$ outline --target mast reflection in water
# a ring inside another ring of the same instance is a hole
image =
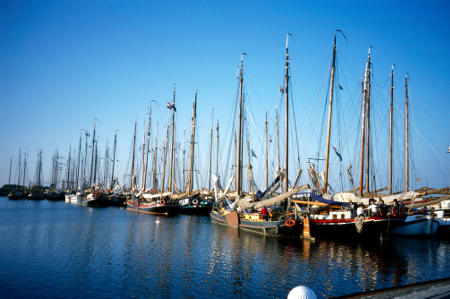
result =
[[[198,298],[227,297],[285,298],[293,287],[303,285],[311,287],[321,296],[335,296],[446,277],[450,266],[448,255],[450,241],[439,239],[405,239],[377,240],[370,243],[354,243],[318,240],[314,243],[301,239],[290,240],[265,237],[210,223],[208,217],[185,216],[167,217],[139,214],[116,208],[89,208],[70,205],[62,202],[36,201],[11,201],[0,197],[0,295],[12,297],[152,297],[165,298],[194,297]]]

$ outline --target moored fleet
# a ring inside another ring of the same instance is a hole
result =
[[[280,149],[278,126],[279,118],[277,113],[276,122],[277,166],[270,184],[269,177],[267,114],[265,121],[265,187],[263,191],[258,188],[253,178],[252,156],[256,156],[251,148],[244,89],[244,54],[242,55],[238,75],[239,86],[236,101],[236,115],[233,120],[235,131],[229,139],[230,147],[223,146],[223,156],[232,157],[226,171],[219,171],[219,124],[215,129],[213,121],[209,138],[209,165],[207,173],[208,184],[195,190],[194,183],[197,173],[195,163],[198,159],[196,148],[198,144],[197,121],[197,92],[195,92],[192,108],[189,149],[189,160],[181,159],[175,133],[176,91],[174,86],[171,102],[167,103],[170,117],[165,130],[165,138],[160,148],[157,133],[153,143],[151,139],[152,110],[149,111],[141,149],[141,158],[136,154],[136,122],[134,123],[129,180],[120,184],[115,172],[117,131],[114,136],[114,144],[112,158],[106,148],[102,167],[96,136],[96,121],[93,128],[91,141],[89,133],[85,131],[85,145],[83,151],[81,135],[77,151],[69,150],[64,179],[60,175],[62,171],[58,151],[52,158],[51,182],[47,188],[42,185],[42,151],[38,152],[35,181],[32,186],[26,187],[26,156],[19,152],[17,184],[11,184],[12,158],[10,164],[9,183],[0,189],[1,195],[7,195],[10,200],[64,200],[68,203],[94,207],[120,206],[129,211],[158,215],[175,215],[180,214],[209,215],[211,222],[242,230],[273,236],[283,235],[307,238],[378,238],[389,234],[413,236],[434,235],[438,233],[448,234],[450,222],[450,187],[435,189],[425,187],[417,190],[410,190],[409,179],[408,77],[405,77],[405,187],[402,192],[393,192],[393,113],[394,67],[391,72],[389,172],[388,187],[376,189],[371,186],[372,170],[371,149],[375,144],[371,127],[371,53],[369,49],[362,85],[362,100],[359,155],[360,171],[359,186],[355,186],[350,167],[348,172],[352,190],[337,193],[329,185],[330,146],[342,162],[341,155],[331,142],[337,47],[335,33],[333,44],[329,92],[327,99],[328,121],[323,174],[317,172],[313,163],[309,162],[307,171],[309,179],[299,186],[302,170],[298,168],[296,178],[290,178],[290,132],[290,60],[288,34],[286,41],[283,85],[280,89],[285,107],[284,153]],[[216,128],[216,166],[213,172],[213,134]],[[244,171],[246,167],[248,183],[244,184]],[[244,165],[245,147],[247,151],[246,165]],[[284,166],[279,160],[284,155]],[[221,178],[229,179],[222,185]]]

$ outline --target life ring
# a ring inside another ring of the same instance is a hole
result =
[[[287,227],[291,227],[295,226],[296,222],[296,221],[292,219],[289,219],[285,221],[286,228]]]
[[[165,202],[162,198],[160,201],[160,205],[164,205],[165,203]]]
[[[193,199],[192,202],[192,204],[197,205],[198,204],[198,200],[197,199]]]

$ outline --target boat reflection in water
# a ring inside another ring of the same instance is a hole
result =
[[[19,297],[33,297],[41,295],[44,288],[48,297],[194,297],[198,298],[227,297],[285,298],[291,289],[299,285],[309,286],[320,296],[330,297],[447,277],[450,264],[447,253],[450,249],[450,241],[441,239],[418,239],[396,238],[366,242],[343,242],[327,240],[310,241],[298,239],[268,237],[219,225],[212,225],[208,217],[180,215],[176,217],[153,216],[115,208],[97,209],[46,201],[10,201],[5,198],[0,203],[0,254],[1,293],[15,294]]]

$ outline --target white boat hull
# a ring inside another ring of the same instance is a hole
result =
[[[65,202],[73,204],[80,204],[82,200],[83,197],[81,193],[77,192],[76,194],[66,194],[65,197]]]
[[[437,233],[440,224],[435,218],[430,215],[408,215],[403,225],[401,225],[392,230],[392,234],[399,235],[410,236],[433,235]]]

